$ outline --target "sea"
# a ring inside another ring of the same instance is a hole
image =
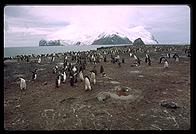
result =
[[[59,53],[73,51],[77,52],[93,50],[98,50],[96,49],[102,47],[119,46],[124,46],[129,44],[119,44],[117,45],[91,45],[75,46],[44,46],[28,47],[4,47],[4,57],[14,57],[18,55],[23,55],[36,54],[34,55],[42,54],[46,54]]]

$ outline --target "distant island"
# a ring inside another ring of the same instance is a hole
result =
[[[39,42],[39,46],[65,46],[61,44],[60,41],[61,40],[53,40],[55,41],[52,40],[48,41],[44,40],[40,40]]]

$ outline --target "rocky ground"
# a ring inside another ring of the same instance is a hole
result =
[[[98,72],[96,85],[92,85],[93,91],[84,91],[84,82],[78,82],[75,87],[71,87],[68,81],[60,86],[60,88],[55,88],[55,81],[56,75],[52,73],[52,68],[56,65],[47,61],[42,61],[42,64],[21,62],[7,62],[4,67],[4,128],[7,130],[87,130],[185,130],[190,129],[190,58],[185,56],[181,57],[179,62],[175,62],[173,58],[169,59],[169,69],[164,69],[162,64],[158,64],[161,53],[156,53],[152,59],[152,66],[149,66],[144,63],[144,54],[140,58],[142,61],[140,67],[131,67],[132,61],[128,55],[119,55],[125,58],[125,63],[120,67],[116,64],[109,62],[102,62],[96,65]],[[24,76],[27,82],[27,89],[24,94],[20,89],[18,76]],[[178,108],[170,108],[162,106],[161,103],[164,100],[175,102]],[[31,72],[35,67],[38,68],[38,79],[35,81],[31,81]],[[118,88],[124,88],[128,89],[127,96],[120,96],[116,95]],[[88,63],[87,68],[83,73],[90,76],[90,71],[94,65]],[[102,77],[99,71],[101,63],[102,64],[107,75],[106,77]],[[101,93],[101,95],[107,94],[108,96],[104,100],[99,98]]]

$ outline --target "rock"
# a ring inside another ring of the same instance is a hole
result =
[[[161,101],[160,105],[167,108],[172,108],[175,109],[180,107],[178,106],[177,103],[174,102],[169,100],[165,100]]]
[[[47,85],[47,82],[42,83],[45,85]]]
[[[140,38],[136,39],[133,43],[133,45],[145,45],[145,43],[141,40],[143,39]]]
[[[141,75],[137,76],[140,77],[141,77],[141,78],[145,76]]]
[[[16,108],[18,108],[22,105],[17,105]]]
[[[120,84],[120,82],[116,81],[110,81],[111,84]]]
[[[137,73],[141,72],[137,70],[135,71],[130,71],[130,73]]]
[[[110,94],[105,92],[102,92],[98,94],[96,98],[98,99],[98,101],[102,102],[109,98],[110,98]]]

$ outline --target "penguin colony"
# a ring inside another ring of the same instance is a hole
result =
[[[141,61],[147,65],[149,66],[153,66],[153,64],[151,60],[150,52],[162,52],[166,56],[162,55],[157,63],[162,64],[164,69],[169,68],[169,64],[168,59],[173,58],[175,62],[179,62],[180,57],[178,53],[173,53],[173,57],[171,52],[176,51],[176,47],[172,47],[166,51],[159,47],[160,46],[155,46],[153,50],[152,49],[150,50],[142,46],[137,47],[137,46],[134,47],[122,49],[104,49],[87,51],[79,52],[72,52],[74,51],[63,53],[43,54],[35,56],[36,55],[19,55],[15,57],[10,57],[7,59],[16,59],[19,61],[34,62],[30,59],[38,59],[36,60],[38,61],[33,63],[40,65],[45,61],[46,61],[48,58],[51,64],[56,63],[56,59],[63,58],[62,62],[63,62],[61,65],[57,64],[53,67],[51,73],[52,71],[55,76],[56,74],[55,83],[55,87],[58,88],[63,84],[68,84],[69,82],[71,87],[72,87],[76,86],[78,82],[83,82],[85,91],[89,90],[93,90],[91,84],[96,85],[97,83],[96,76],[99,74],[104,77],[106,74],[104,69],[104,65],[102,63],[108,62],[117,66],[118,66],[120,69],[123,64],[129,64],[132,66],[138,67],[141,66]],[[32,72],[32,81],[36,82],[39,76],[38,70],[36,67]],[[20,88],[21,90],[25,90],[27,85],[26,82],[25,78],[20,78]],[[84,70],[86,70],[86,65],[88,64],[92,64],[93,68],[88,72],[89,76],[86,74],[84,74]],[[184,53],[187,54],[187,57],[191,57],[190,48],[185,48]],[[120,54],[127,54],[129,58],[127,60],[126,58],[126,63],[125,62],[125,58],[121,58]],[[140,59],[137,53],[141,53],[145,56],[140,56]],[[100,69],[99,73],[98,73],[96,68],[99,67],[100,65]],[[130,63],[130,61],[134,62]],[[140,60],[143,59],[145,60]]]

